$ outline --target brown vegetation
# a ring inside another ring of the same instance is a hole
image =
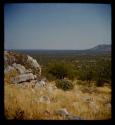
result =
[[[93,87],[94,92],[90,93],[86,92],[85,94],[83,91],[84,88],[85,90],[85,86],[79,85],[75,85],[74,89],[70,91],[64,91],[60,89],[54,89],[52,93],[48,92],[47,88],[23,88],[17,85],[5,84],[5,96],[4,100],[5,108],[5,117],[8,119],[27,119],[33,120],[38,119],[36,120],[43,119],[49,119],[60,120],[65,118],[56,114],[55,115],[55,110],[59,108],[65,108],[72,114],[79,116],[83,119],[90,120],[97,120],[110,119],[111,117],[111,108],[106,105],[107,103],[111,101],[111,90],[110,88],[106,86],[102,87]],[[42,96],[45,95],[49,97],[51,102],[52,103],[48,104],[42,103],[38,101],[41,96]],[[49,85],[51,84],[53,83],[49,83]],[[73,82],[76,83],[76,81]]]

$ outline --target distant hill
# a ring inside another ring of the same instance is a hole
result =
[[[63,57],[68,56],[76,56],[89,55],[87,56],[94,55],[111,55],[111,45],[109,44],[102,44],[98,45],[92,48],[83,50],[38,50],[40,49],[36,50],[38,49],[34,50],[28,50],[30,49],[26,50],[14,50],[14,51],[25,54],[29,54],[29,55],[33,56],[37,55],[35,56],[42,56],[40,55],[45,56],[52,56],[50,57],[55,56],[53,57],[58,56],[62,56],[60,57],[65,56]]]
[[[88,50],[95,51],[107,51],[105,52],[109,51],[107,52],[111,51],[111,45],[109,44],[102,44],[98,45]]]

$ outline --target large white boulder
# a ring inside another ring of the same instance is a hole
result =
[[[41,76],[41,68],[39,64],[38,64],[36,60],[29,56],[27,56],[27,61],[33,68],[38,69],[39,69],[39,73]]]

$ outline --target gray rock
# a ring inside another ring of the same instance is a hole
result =
[[[35,78],[35,76],[31,73],[27,74],[22,74],[12,78],[11,81],[14,83],[19,83],[27,81],[34,80]]]
[[[23,55],[24,54],[19,54],[15,52],[10,51],[6,51],[4,52],[5,68],[4,73],[8,73],[7,72],[9,73],[11,71],[16,70],[18,74],[17,76],[11,78],[11,82],[16,84],[21,83],[28,82],[28,84],[33,80],[38,80],[36,79],[40,78],[41,72],[41,67],[37,62],[36,60],[29,56]],[[39,83],[43,85],[43,86],[47,83],[44,83],[43,81]],[[33,82],[36,84],[37,82],[38,81]],[[32,86],[34,86],[33,84]]]
[[[66,118],[64,119],[69,120],[80,120],[82,119],[78,116],[70,115],[66,115]]]
[[[27,62],[30,66],[31,64],[31,68],[32,67],[35,69],[39,71],[39,75],[41,75],[41,68],[39,64],[38,64],[36,60],[29,56],[27,56]]]
[[[55,111],[55,113],[59,115],[64,116],[69,115],[69,114],[66,108],[62,108]]]
[[[107,103],[106,106],[109,108],[111,108],[111,103]]]
[[[39,102],[45,103],[48,104],[50,103],[50,100],[48,96],[42,96],[41,98],[40,96]]]
[[[5,51],[4,54],[4,63],[6,64],[10,64],[10,65],[14,63],[16,61],[14,55],[13,57],[12,52]]]
[[[80,120],[82,119],[78,116],[72,115],[68,112],[66,108],[62,108],[60,109],[59,109],[55,111],[56,113],[57,114],[61,116],[64,116],[64,119],[67,120]]]
[[[22,54],[16,53],[17,52],[8,51],[4,51],[4,60],[5,66],[8,65],[12,65],[13,63],[13,67],[15,67],[18,71],[20,74],[25,73],[30,73],[30,72],[35,74],[39,76],[40,78],[41,72],[41,67],[37,62],[37,61],[30,56]],[[30,67],[31,71],[27,70],[28,69],[29,69]],[[26,67],[26,71],[25,69]]]
[[[30,61],[33,66],[34,67],[39,68],[40,66],[37,62],[36,60],[29,56],[28,55],[28,60],[26,61]]]
[[[17,85],[22,87],[23,86],[25,88],[31,88],[31,89],[35,87],[36,81],[37,80],[32,80],[29,82],[22,82],[22,84],[17,84]]]
[[[8,73],[13,71],[15,68],[11,66],[9,66],[5,68],[4,73]]]
[[[38,80],[35,86],[36,87],[44,87],[47,83],[46,82],[42,80]]]
[[[32,70],[30,69],[26,69],[25,73],[32,73]]]
[[[26,71],[25,67],[20,64],[13,63],[15,64],[11,65],[21,74],[24,74]]]

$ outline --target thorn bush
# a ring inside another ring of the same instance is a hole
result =
[[[70,90],[74,88],[74,86],[70,81],[62,79],[63,80],[57,80],[56,83],[56,87],[61,89],[65,91]]]

